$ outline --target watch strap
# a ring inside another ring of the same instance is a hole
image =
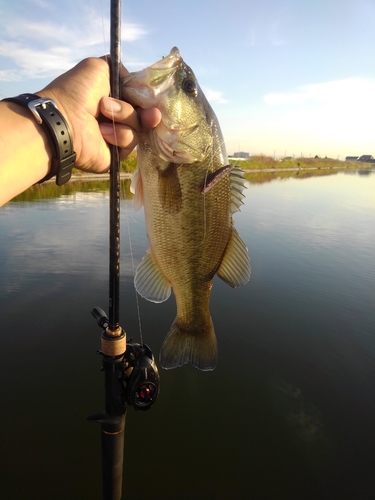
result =
[[[71,176],[72,169],[75,165],[76,155],[74,151],[72,135],[68,123],[58,109],[56,104],[52,99],[46,98],[42,98],[35,94],[26,93],[18,96],[3,99],[3,101],[14,102],[30,109],[36,120],[44,129],[50,141],[53,151],[51,162],[51,172],[38,182],[41,183],[56,175],[56,184],[60,186],[68,182]]]

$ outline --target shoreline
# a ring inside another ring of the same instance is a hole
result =
[[[361,167],[356,168],[350,167],[330,166],[332,167],[296,167],[274,168],[248,169],[243,169],[245,174],[258,173],[265,173],[290,172],[322,170],[354,170],[361,169]],[[93,173],[73,174],[69,182],[74,181],[105,180],[109,180],[110,176],[109,172],[107,173],[97,174]],[[132,173],[124,172],[120,172],[120,179],[129,179],[132,177]],[[371,166],[367,167],[362,167],[362,169],[371,169]],[[53,182],[54,180],[53,178],[46,182]]]
[[[370,170],[373,168],[369,166],[363,167],[357,167],[349,166],[351,167],[332,166],[326,167],[295,167],[275,168],[253,169],[244,169],[244,173],[252,173],[267,172],[267,173],[287,171],[302,171],[325,170],[347,170],[345,171],[362,169],[366,170]]]

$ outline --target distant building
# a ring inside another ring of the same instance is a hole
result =
[[[363,155],[359,157],[358,161],[361,162],[366,162],[375,163],[375,160],[372,155]]]
[[[353,162],[354,161],[358,161],[358,158],[360,157],[356,156],[347,156],[345,159],[345,161],[349,161]]]
[[[250,157],[249,153],[247,152],[236,152],[233,154],[233,158],[244,158],[249,159]]]

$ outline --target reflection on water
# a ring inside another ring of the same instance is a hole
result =
[[[320,411],[310,401],[305,399],[301,389],[286,383],[281,380],[271,383],[271,397],[274,404],[281,417],[284,418],[301,440],[309,442],[318,440],[323,438],[323,432]]]
[[[211,309],[219,344],[219,365],[213,373],[202,373],[187,366],[177,370],[161,372],[161,396],[155,407],[144,415],[128,410],[126,435],[124,497],[148,499],[195,498],[314,499],[318,498],[371,499],[374,491],[374,432],[375,292],[375,175],[339,173],[302,178],[302,173],[284,178],[285,173],[247,177],[248,187],[243,211],[235,216],[236,226],[249,248],[253,272],[249,285],[234,290],[215,278]],[[85,421],[87,415],[103,406],[103,381],[97,351],[100,333],[89,311],[95,306],[108,307],[108,206],[107,183],[70,184],[67,192],[39,186],[0,210],[0,313],[2,332],[0,355],[2,408],[0,431],[0,495],[2,499],[101,499],[99,428]],[[123,184],[122,218],[121,323],[130,335],[139,340],[138,316],[132,280],[133,272],[128,235],[128,226],[136,265],[148,247],[142,213],[132,211],[128,182]],[[161,305],[139,300],[143,336],[156,355],[176,312],[173,298]]]

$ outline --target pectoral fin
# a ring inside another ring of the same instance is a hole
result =
[[[143,192],[143,186],[142,179],[139,168],[137,168],[134,172],[132,176],[131,181],[130,191],[134,194],[134,199],[133,201],[134,205],[134,209],[137,211],[141,209],[144,203]]]
[[[134,280],[135,287],[138,293],[144,298],[150,301],[158,303],[167,300],[171,293],[171,285],[165,278],[155,262],[150,251],[149,250],[137,268]]]
[[[226,248],[225,253],[217,274],[222,280],[234,288],[241,286],[248,282],[250,278],[250,261],[247,248],[245,244],[234,227],[233,227],[230,239]]]

